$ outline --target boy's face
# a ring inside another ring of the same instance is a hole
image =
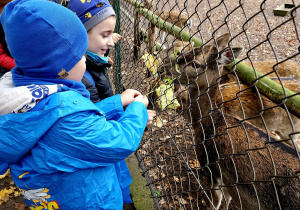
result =
[[[89,51],[99,55],[101,57],[103,57],[106,52],[109,48],[114,46],[112,35],[115,27],[116,21],[116,20],[115,16],[111,16],[99,23],[90,30],[88,32],[88,49]]]
[[[69,71],[69,75],[64,78],[67,79],[76,81],[80,82],[85,72],[86,68],[86,59],[84,55],[81,60]]]

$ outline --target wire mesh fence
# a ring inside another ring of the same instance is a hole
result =
[[[136,153],[140,165],[158,209],[205,209],[211,207],[217,209],[300,209],[299,153],[300,139],[300,36],[299,1],[291,0],[285,2],[278,0],[259,1],[252,0],[112,0],[117,16],[116,32],[123,36],[122,41],[115,47],[114,66],[111,77],[114,81],[115,93],[122,92],[124,88],[134,88],[147,95],[150,101],[149,108],[157,110],[157,117],[153,124],[146,129],[140,146]],[[62,4],[67,6],[67,0],[62,0]]]
[[[160,209],[204,209],[211,207],[218,209],[300,209],[299,159],[300,133],[300,72],[299,1],[215,0],[146,0],[142,1],[128,0],[112,1],[118,14],[119,32],[123,37],[115,59],[119,64],[115,65],[116,93],[121,92],[124,87],[137,89],[149,97],[151,107],[157,111],[156,121],[146,129],[140,146],[136,153],[143,173],[146,178],[156,205]]]
[[[236,209],[298,209],[300,205],[299,158],[300,130],[299,109],[300,76],[299,15],[299,2],[293,1],[285,2],[277,0],[273,1],[207,0],[150,0],[144,1],[124,0],[118,1],[114,0],[115,9],[119,14],[120,33],[123,37],[120,48],[120,66],[115,72],[120,72],[116,85],[116,92],[120,92],[123,88],[135,88],[150,98],[150,107],[157,111],[156,121],[146,129],[142,142],[136,153],[158,209],[204,209],[208,207]]]

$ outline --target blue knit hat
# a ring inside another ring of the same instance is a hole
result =
[[[115,16],[115,13],[111,5],[108,1],[109,0],[70,0],[68,6],[68,8],[74,12],[80,19],[84,25],[86,29],[86,31],[88,31],[94,27],[96,25],[107,18],[111,16]]]
[[[1,21],[5,32],[7,44],[11,54],[14,58],[16,62],[16,66],[20,68],[25,76],[40,78],[56,78],[60,76],[65,76],[82,58],[87,49],[88,43],[86,30],[77,16],[68,9],[56,3],[43,0],[15,0],[6,5],[1,15]]]

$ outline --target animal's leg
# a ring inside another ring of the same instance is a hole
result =
[[[223,188],[222,189],[222,193],[225,199],[224,200],[222,207],[223,210],[228,210],[229,208],[228,209],[231,199],[232,201],[232,198],[227,190],[227,188],[225,187]]]
[[[222,200],[222,193],[220,189],[218,190],[217,190],[221,184],[221,180],[218,176],[218,178],[216,178],[213,184],[212,197],[212,202],[214,206],[214,208],[212,205],[211,209],[216,209],[218,210],[220,208]]]

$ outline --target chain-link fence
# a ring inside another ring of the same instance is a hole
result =
[[[150,103],[149,107],[157,111],[156,121],[146,129],[140,146],[136,153],[140,165],[158,209],[205,209],[209,207],[220,209],[300,209],[299,156],[300,140],[300,37],[299,0],[290,0],[285,2],[278,0],[259,1],[254,0],[111,0],[117,15],[116,31],[124,37],[115,49],[113,78],[116,93],[122,92],[125,87],[137,89],[149,97]]]
[[[277,0],[268,1],[214,0],[154,0],[140,1],[128,0],[118,1],[112,1],[119,18],[117,26],[123,38],[116,53],[116,92],[120,92],[123,88],[135,88],[150,98],[150,107],[157,111],[156,121],[146,129],[141,145],[136,153],[158,209],[204,209],[210,206],[226,209],[300,209],[299,155],[300,137],[300,59],[299,32],[300,26],[299,15],[299,2],[293,1],[285,2]]]
[[[143,139],[136,153],[143,173],[146,178],[158,209],[204,209],[212,206],[217,209],[300,209],[299,159],[300,137],[300,45],[299,32],[300,28],[299,13],[299,2],[273,0],[265,1],[247,0],[148,0],[142,1],[128,0],[112,1],[118,16],[117,27],[123,38],[116,52],[115,78],[116,92],[120,92],[124,88],[135,88],[150,98],[150,107],[157,111],[156,121],[146,129]]]

